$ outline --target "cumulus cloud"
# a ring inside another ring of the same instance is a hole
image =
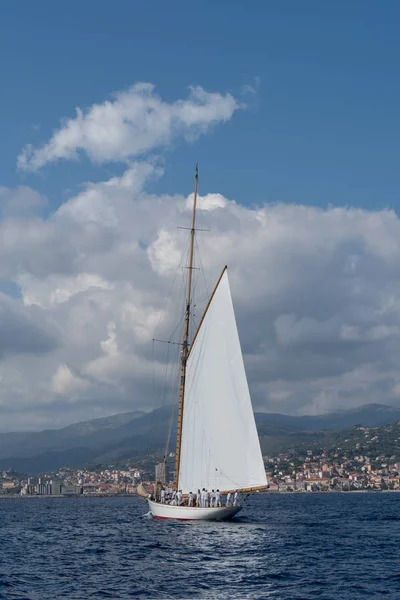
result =
[[[89,386],[89,382],[73,374],[70,368],[65,364],[61,364],[57,369],[52,378],[52,391],[56,394],[60,395],[74,396],[78,393],[85,391]]]
[[[18,159],[19,169],[35,171],[52,161],[76,159],[84,152],[95,163],[125,161],[125,172],[100,183],[87,183],[49,215],[42,214],[47,199],[30,187],[0,188],[0,293],[0,340],[0,385],[1,429],[44,428],[131,409],[151,409],[166,401],[164,388],[173,394],[180,372],[167,366],[166,353],[178,363],[180,346],[166,345],[154,352],[152,337],[180,339],[184,301],[187,234],[176,226],[190,224],[193,195],[149,194],[148,182],[164,174],[151,152],[170,146],[178,137],[191,141],[217,123],[228,121],[240,106],[234,96],[190,88],[188,98],[169,103],[159,98],[151,84],[138,84],[107,101],[76,112],[76,117],[66,120],[41,148],[25,147]],[[291,204],[266,204],[255,207],[243,206],[216,192],[199,195],[198,227],[211,230],[197,235],[196,265],[205,271],[195,271],[195,325],[221,268],[227,263],[254,407],[259,410],[299,413],[315,413],[377,401],[400,403],[400,370],[397,363],[400,350],[400,222],[394,211],[367,211],[350,207],[322,209]],[[257,86],[243,91],[254,94]]]
[[[4,294],[0,293],[0,359],[15,354],[38,354],[47,353],[55,349],[57,345],[57,341],[56,330],[51,330],[42,311],[35,306],[30,310],[26,310],[21,306],[19,301],[13,300]]]
[[[131,165],[123,175],[98,184],[89,184],[47,218],[19,216],[0,222],[0,272],[4,280],[17,283],[22,298],[0,297],[8,313],[1,322],[9,328],[2,336],[9,344],[0,348],[3,358],[0,364],[2,415],[8,428],[49,426],[134,408],[151,409],[162,401],[161,385],[167,378],[172,390],[177,371],[166,373],[163,351],[153,358],[152,337],[174,334],[177,338],[183,309],[184,271],[179,264],[187,249],[187,232],[177,229],[177,224],[189,224],[192,196],[148,195],[145,182],[162,173],[152,164],[143,162]],[[400,222],[395,212],[273,204],[250,208],[215,193],[199,196],[199,226],[211,230],[197,235],[209,291],[224,264],[228,264],[239,329],[255,409],[297,413],[314,413],[376,401],[399,404],[400,374],[397,357],[400,351]],[[206,298],[206,286],[196,270],[197,323]],[[176,294],[165,302],[174,277]],[[153,380],[160,394],[153,398]]]
[[[137,83],[127,90],[115,93],[112,99],[99,104],[95,104],[86,110],[77,107],[75,117],[64,121],[59,129],[55,131],[49,141],[41,147],[25,146],[18,159],[18,167],[22,170],[36,171],[47,164],[62,159],[76,160],[80,152],[84,152],[93,162],[124,161],[166,146],[179,136],[183,136],[187,140],[194,140],[214,125],[229,120],[240,105],[231,94],[209,93],[199,86],[189,88],[189,94],[186,99],[173,102],[163,101],[155,92],[154,84],[146,83]]]
[[[0,216],[5,217],[20,216],[31,216],[42,210],[47,204],[47,200],[43,195],[28,187],[24,186],[20,186],[15,189],[11,189],[0,186]]]

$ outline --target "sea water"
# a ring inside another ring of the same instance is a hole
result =
[[[102,599],[158,598],[263,599],[290,600],[294,599],[353,600],[368,598],[400,599],[400,493],[256,495],[234,521],[225,523],[197,523],[158,521],[148,518],[146,503],[138,498],[44,498],[0,500],[0,598],[9,600]]]

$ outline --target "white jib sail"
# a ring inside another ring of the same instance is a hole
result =
[[[183,493],[194,492],[199,488],[226,490],[242,489],[267,485],[266,478],[244,366],[227,274],[225,269],[191,349],[187,365],[183,418],[179,486]]]

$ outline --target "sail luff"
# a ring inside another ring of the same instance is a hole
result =
[[[197,328],[189,349],[188,357],[189,359],[190,353],[191,351],[194,346],[198,333],[200,330],[209,308],[223,276],[226,270],[227,270],[227,266],[225,266],[219,278],[209,299]]]

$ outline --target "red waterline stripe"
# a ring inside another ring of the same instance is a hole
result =
[[[154,519],[163,520],[179,520],[184,521],[195,520],[199,520],[197,519],[189,519],[174,517],[164,517],[152,515]]]

